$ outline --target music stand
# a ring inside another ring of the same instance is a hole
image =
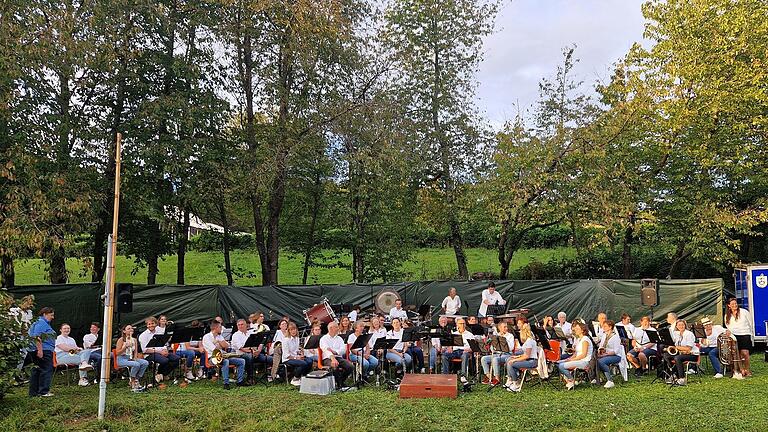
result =
[[[703,324],[699,323],[695,323],[690,325],[690,332],[691,330],[696,338],[697,339],[706,339],[707,337],[705,329]]]
[[[534,336],[537,341],[543,349],[551,351],[552,350],[549,342],[549,338],[547,335],[546,330],[538,326],[533,326],[531,329]]]
[[[363,362],[364,358],[365,348],[368,344],[372,335],[371,333],[362,334],[357,337],[355,341],[350,348],[350,354],[355,350],[359,349],[361,350],[359,355],[357,355],[360,368],[360,375],[358,380],[353,385],[359,389],[365,383],[364,378],[365,371],[364,370],[364,364]]]
[[[200,327],[188,327],[184,328],[178,329],[173,332],[169,333],[171,336],[169,343],[173,344],[176,343],[186,343],[190,342],[194,340],[201,340],[204,334],[204,329]]]
[[[620,339],[631,339],[624,325],[615,325],[615,329],[616,329]]]
[[[269,332],[261,332],[250,334],[240,349],[251,349],[252,351],[262,345],[266,344]],[[255,354],[251,353],[250,369],[249,373],[251,377],[255,377],[255,364],[258,357],[261,353],[261,350]],[[265,371],[264,375],[255,380],[255,383],[261,382],[266,386],[268,386],[268,382],[266,379],[267,374],[265,364]]]
[[[381,360],[383,362],[388,362],[386,355],[389,349],[393,349],[396,344],[398,343],[398,339],[389,339],[385,337],[381,337],[376,339],[376,341],[371,351],[377,352],[382,349],[383,353]],[[381,372],[379,376],[377,376],[377,385],[378,385],[380,376],[383,375],[386,369],[385,367],[381,367]],[[389,379],[387,385],[396,385],[397,383]]]
[[[415,342],[419,340],[417,328],[415,327],[410,327],[408,328],[404,328],[403,331],[401,341],[404,342]]]
[[[478,336],[485,336],[485,328],[481,326],[483,325],[477,324],[473,324],[471,325],[467,325],[467,328],[473,335]]]
[[[164,348],[168,343],[171,337],[171,334],[155,334],[150,340],[147,344],[146,348]],[[152,379],[154,382],[154,378],[157,374],[157,362],[153,361],[152,363],[153,367]]]
[[[316,349],[319,347],[319,343],[322,336],[316,335],[312,335],[307,338],[303,348],[306,350]]]
[[[488,305],[487,307],[485,316],[493,316],[504,315],[506,311],[506,305],[502,305],[496,304],[494,305]]]

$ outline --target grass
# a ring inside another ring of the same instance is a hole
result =
[[[754,377],[741,381],[704,377],[701,383],[691,382],[688,386],[672,388],[658,382],[652,385],[650,377],[618,383],[615,389],[580,386],[568,392],[547,387],[526,388],[519,395],[496,389],[490,395],[482,389],[460,395],[458,399],[399,399],[397,393],[380,387],[369,387],[357,392],[319,396],[302,395],[286,384],[223,390],[220,383],[199,382],[182,389],[171,385],[167,390],[135,394],[129,393],[125,380],[109,385],[106,421],[96,421],[98,387],[63,386],[60,374],[51,399],[30,399],[24,396],[26,389],[20,388],[0,403],[0,431],[61,431],[68,430],[101,431],[155,430],[170,431],[248,431],[361,430],[398,431],[465,430],[640,431],[663,430],[717,431],[763,431],[768,429],[768,401],[763,394],[768,381],[768,369],[761,356],[752,355]]]
[[[405,280],[449,279],[455,275],[457,267],[452,249],[417,249],[410,260],[404,263],[401,269]],[[190,284],[226,284],[226,278],[223,272],[223,254],[214,252],[189,252],[186,257],[185,283]],[[238,250],[231,253],[232,266],[240,276],[236,277],[236,285],[257,285],[261,283],[260,272],[260,264],[256,252]],[[45,263],[40,259],[16,260],[16,285],[47,284]],[[495,250],[473,248],[466,250],[470,273],[479,272],[489,272],[497,274],[499,267]],[[574,251],[568,248],[554,249],[527,249],[519,251],[513,258],[511,269],[522,267],[533,260],[544,261],[559,257],[572,255]],[[346,268],[310,268],[308,280],[309,284],[338,284],[349,283],[352,279],[351,272]],[[284,252],[280,256],[280,284],[302,284],[302,257]],[[116,262],[117,280],[121,282],[146,283],[146,269],[137,269],[132,259],[119,255]],[[177,256],[168,256],[159,263],[159,274],[156,282],[163,284],[172,284],[176,282]],[[66,261],[71,283],[90,282],[90,275],[83,270],[83,262],[75,258],[71,258]],[[338,259],[347,266],[351,261],[349,255],[341,255]],[[326,255],[331,257],[331,251],[327,251]]]

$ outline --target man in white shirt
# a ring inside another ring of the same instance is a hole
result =
[[[507,303],[496,290],[494,282],[490,282],[487,288],[483,291],[481,295],[482,299],[478,314],[479,317],[485,317],[487,312],[488,305],[504,305]]]
[[[707,316],[701,320],[701,323],[704,327],[707,337],[700,340],[700,351],[702,355],[707,355],[712,365],[715,372],[714,378],[723,378],[722,366],[719,360],[718,338],[721,334],[725,333],[725,329],[719,325],[713,325],[713,323]]]
[[[210,360],[213,356],[213,351],[217,349],[223,352],[227,352],[229,345],[223,337],[221,324],[214,320],[210,326],[210,332],[203,337],[202,342],[204,348]],[[229,365],[235,365],[237,369],[237,386],[248,386],[244,379],[245,360],[242,358],[232,357],[230,358],[224,358],[220,366],[225,390],[230,390],[229,379]]]
[[[461,335],[463,340],[463,345],[457,346],[447,347],[442,357],[442,373],[447,374],[449,373],[449,364],[452,359],[461,358],[461,365],[460,378],[463,383],[467,382],[468,368],[468,364],[472,354],[469,341],[475,337],[470,331],[466,329],[466,321],[462,318],[458,318],[456,322],[457,329],[451,333],[457,335]]]
[[[631,317],[628,313],[623,313],[621,317],[621,319],[620,324],[623,325],[630,339],[634,337],[634,335],[636,328],[631,322]]]
[[[90,326],[89,333],[83,337],[83,348],[92,350],[89,358],[89,362],[94,365],[96,376],[97,381],[100,375],[101,369],[102,354],[101,352],[99,338],[100,324],[97,322],[92,322]]]
[[[452,287],[449,290],[448,296],[445,297],[441,304],[442,309],[444,314],[453,315],[457,315],[461,307],[461,300],[457,293],[456,288]]]
[[[431,374],[435,371],[437,358],[438,353],[443,354],[447,351],[447,347],[441,347],[440,338],[438,337],[432,337],[431,340],[431,346],[429,356],[429,369]],[[438,331],[435,332],[438,334],[449,334],[450,332],[448,325],[448,318],[445,316],[440,316],[438,321],[439,327]]]
[[[328,324],[328,333],[321,338],[319,343],[322,356],[322,363],[324,367],[329,367],[334,375],[337,389],[343,388],[343,383],[352,372],[353,368],[353,364],[344,358],[346,351],[346,345],[343,340],[338,334],[338,324],[334,321]]]
[[[174,353],[169,351],[166,346],[152,348],[148,348],[147,345],[155,334],[158,322],[155,317],[149,317],[145,319],[145,324],[147,328],[139,337],[139,343],[146,360],[153,362],[157,365],[156,374],[155,378],[158,382],[162,382],[163,376],[171,373],[179,364],[179,357]]]
[[[635,329],[631,343],[633,347],[627,354],[627,359],[635,368],[635,375],[638,377],[644,374],[647,366],[649,357],[656,356],[657,352],[656,344],[651,343],[647,331],[653,331],[650,325],[651,319],[649,316],[642,316],[640,323],[640,327]]]
[[[395,307],[391,308],[390,312],[389,313],[389,319],[391,320],[395,318],[407,319],[408,318],[407,313],[406,311],[402,309],[402,302],[399,298],[395,302]]]
[[[232,334],[231,341],[231,347],[234,352],[242,353],[242,358],[245,362],[245,368],[248,382],[250,381],[253,375],[254,369],[254,361],[261,359],[263,364],[266,360],[266,356],[262,353],[263,345],[255,348],[245,348],[244,345],[247,340],[253,332],[249,327],[245,319],[239,319],[237,322],[237,330]]]
[[[358,305],[354,305],[353,309],[347,316],[349,319],[351,323],[353,323],[358,319],[358,315],[362,308]]]

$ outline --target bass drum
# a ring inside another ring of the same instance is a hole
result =
[[[385,289],[380,292],[377,295],[374,302],[376,311],[378,313],[388,314],[393,307],[395,307],[395,301],[402,299],[397,291],[390,289]]]
[[[327,299],[323,299],[322,303],[314,305],[313,307],[303,311],[306,320],[309,325],[312,325],[316,321],[322,324],[327,324],[336,319],[335,313],[332,309],[330,304]]]

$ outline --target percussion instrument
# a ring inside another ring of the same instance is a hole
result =
[[[383,289],[376,297],[374,303],[377,313],[388,314],[395,305],[396,300],[401,300],[400,296],[395,290],[389,289]]]
[[[335,320],[336,316],[327,298],[324,298],[320,304],[316,304],[312,307],[303,311],[303,313],[308,324],[311,325],[316,321],[322,324],[327,324]]]

